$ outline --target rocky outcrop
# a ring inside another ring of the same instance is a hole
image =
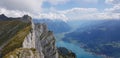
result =
[[[53,35],[53,32],[50,31],[47,29],[47,26],[45,24],[37,24],[35,25],[37,27],[35,29],[36,30],[36,33],[38,33],[36,34],[37,35],[36,37],[39,38],[37,39],[36,44],[37,46],[36,46],[36,49],[38,49],[40,53],[42,51],[43,52],[45,58],[58,58],[58,54],[57,54],[58,52],[57,52],[57,49],[55,45],[55,39]],[[40,50],[42,50],[40,51]],[[39,32],[38,32],[39,31]],[[38,34],[38,35],[37,34]],[[40,35],[40,36],[39,36]],[[38,43],[39,43],[39,44]]]
[[[4,45],[2,49],[4,50],[2,50],[3,56],[3,58],[69,58],[67,57],[71,58],[75,58],[74,56],[76,55],[72,54],[71,53],[73,52],[68,52],[67,56],[66,54],[62,54],[62,52],[59,52],[62,50],[57,49],[55,45],[55,39],[53,33],[53,32],[48,30],[46,24],[35,24],[32,22],[32,18],[27,15],[23,16],[22,18],[19,18],[15,19],[21,21],[25,23],[29,23],[31,25],[27,26],[26,27],[28,28],[24,28],[19,31],[17,31],[19,32],[15,34],[17,35],[13,35],[13,38],[6,42],[8,43]],[[8,50],[8,51],[5,50],[9,49]],[[61,56],[63,57],[60,57]]]
[[[32,22],[32,18],[30,16],[26,15],[25,15],[21,18],[20,19],[24,22]]]
[[[63,47],[60,47],[58,48],[59,58],[76,58],[75,52],[74,54],[72,51],[71,51]]]
[[[8,18],[3,14],[0,15],[0,20],[6,20]]]
[[[55,46],[55,39],[52,32],[48,30],[46,25],[44,24],[37,24],[33,25],[33,28],[30,32],[26,37],[23,43],[23,48],[34,48],[40,53],[40,57],[43,58],[58,58],[58,54],[57,49]]]
[[[31,48],[32,49],[24,48],[20,48],[15,50],[14,51],[9,53],[5,56],[3,57],[6,58],[40,58],[39,55],[39,53],[35,50],[37,49]]]

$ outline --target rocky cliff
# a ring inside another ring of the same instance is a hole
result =
[[[65,51],[65,50],[69,51],[69,50],[62,48],[57,48],[55,45],[55,39],[53,33],[53,32],[48,30],[46,24],[35,24],[32,22],[32,18],[27,15],[24,16],[19,18],[9,18],[3,15],[0,15],[0,19],[1,19],[0,23],[0,27],[3,27],[1,28],[0,29],[0,48],[1,58],[75,58],[75,54],[71,52],[66,52],[68,53],[64,54],[65,53],[60,51]],[[1,18],[6,17],[3,19]]]

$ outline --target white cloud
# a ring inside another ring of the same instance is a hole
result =
[[[52,5],[64,4],[68,2],[72,2],[83,3],[98,3],[98,0],[44,0],[44,2],[47,2],[51,4]]]
[[[16,10],[14,11],[18,10],[16,11],[22,11],[34,13],[39,13],[37,12],[41,10],[41,8],[42,0],[0,0],[0,8],[4,8],[8,10],[13,10],[11,11]]]
[[[95,8],[73,8],[68,10],[60,11],[54,8],[53,8],[49,10],[51,12],[49,13],[44,13],[40,14],[37,18],[43,18],[54,19],[52,20],[56,19],[60,19],[64,21],[71,20],[85,19],[90,19],[90,16],[92,18],[95,16],[90,15],[99,11]]]
[[[87,13],[91,13],[95,12],[95,13],[99,11],[95,8],[74,8],[67,10],[61,12],[65,14],[72,13],[77,13],[75,14],[80,13],[80,14]]]
[[[95,8],[75,8],[71,9],[63,11],[59,11],[59,13],[63,13],[67,18],[68,16],[68,19],[73,20],[93,20],[91,19],[95,20],[99,20],[103,19],[101,20],[108,19],[119,19],[120,17],[120,13],[116,12],[116,13],[107,12],[109,11],[102,12]]]
[[[115,5],[111,8],[106,8],[105,11],[108,12],[116,13],[120,13],[120,4],[117,4]]]
[[[105,11],[107,12],[116,13],[120,13],[120,0],[106,0],[104,1],[108,4],[110,4],[114,6],[110,8],[106,8]]]
[[[116,4],[120,4],[120,0],[105,0],[105,3],[115,5]]]
[[[65,15],[71,20],[75,20],[88,19],[93,19],[94,18],[95,19],[93,15],[99,12],[96,8],[74,8],[67,10],[58,12],[61,13],[63,13]]]
[[[53,5],[63,4],[69,2],[71,0],[44,0],[44,2],[48,2]]]
[[[98,3],[98,0],[83,0],[83,2],[90,3]]]
[[[59,20],[67,21],[68,19],[65,15],[61,13],[57,13],[53,12],[52,14],[52,12],[46,13],[41,13],[36,15],[36,14],[31,13],[23,11],[15,10],[9,10],[4,8],[0,8],[0,14],[4,14],[9,17],[20,17],[26,14],[27,14],[32,17],[38,19],[46,19],[57,20],[61,19]]]
[[[53,8],[54,11],[52,12],[47,13],[43,13],[36,17],[36,18],[40,19],[38,18],[45,18],[54,20],[55,19],[59,19],[64,21],[73,20],[99,20],[112,19],[120,19],[120,13],[115,12],[117,13],[115,13],[107,11],[109,10],[101,12],[102,11],[100,11],[96,8],[74,8],[62,11],[56,10],[58,9]]]
[[[70,1],[80,4],[78,3],[83,4],[95,4],[99,2],[99,0],[72,0]]]
[[[93,15],[94,17],[94,18],[102,20],[107,19],[111,20],[116,19],[120,19],[120,13],[109,13],[106,12],[102,13],[97,13]]]
[[[56,20],[60,20],[67,21],[68,19],[64,14],[58,13],[53,13],[49,12],[51,13],[42,13],[38,16],[34,17],[36,16],[33,17],[40,19],[40,18],[43,19],[47,19]]]
[[[1,1],[0,4],[0,14],[4,14],[8,16],[17,17],[24,16],[22,15],[27,14],[33,17],[34,18],[40,19],[43,18],[52,19],[52,20],[56,19],[60,19],[64,21],[71,20],[82,20],[87,19],[87,20],[91,19],[89,20],[93,19],[97,20],[102,19],[120,19],[120,10],[119,12],[120,8],[120,4],[114,4],[112,8],[106,8],[104,12],[104,9],[103,12],[100,11],[96,8],[74,8],[66,10],[60,11],[56,9],[53,7],[52,7],[46,11],[50,11],[45,13],[44,14],[44,10],[43,13],[38,12],[42,10],[39,9],[41,8],[42,0],[34,0],[35,2],[31,2],[33,1],[33,0],[29,0],[29,3],[28,0],[24,0],[24,3],[23,0],[18,0],[20,1],[16,0],[10,0],[12,1],[8,0],[0,0]],[[61,4],[62,2],[66,3],[70,0],[66,1],[68,0],[50,0],[47,2],[54,1],[50,3],[53,3],[53,5]],[[56,3],[58,4],[54,4],[54,2]],[[34,3],[38,3],[36,4],[34,4]],[[87,0],[89,1],[91,0]],[[33,3],[32,5],[31,3],[32,3]],[[34,11],[36,12],[33,12]]]
[[[4,8],[0,8],[0,14],[4,14],[9,17],[20,17],[24,15],[25,14],[29,14],[30,16],[30,13],[22,11],[14,10],[8,10]]]

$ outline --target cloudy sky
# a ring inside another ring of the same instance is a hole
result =
[[[39,19],[44,18],[55,19],[68,20],[89,20],[96,19],[94,20],[107,19],[120,19],[120,0],[0,0],[0,14],[4,14],[3,13],[7,15],[8,16],[17,17],[21,16],[25,14],[28,14],[34,18]]]

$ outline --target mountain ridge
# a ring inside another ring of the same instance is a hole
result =
[[[19,18],[6,18],[7,21],[5,21],[3,20],[4,22],[0,21],[0,23],[3,23],[3,26],[0,25],[1,27],[7,27],[10,26],[9,24],[11,24],[11,28],[8,28],[9,29],[3,28],[7,30],[11,30],[11,32],[8,35],[11,35],[11,37],[9,37],[9,39],[8,38],[5,38],[7,40],[7,43],[5,44],[5,42],[1,42],[6,45],[5,45],[2,47],[1,51],[0,51],[2,55],[1,56],[2,56],[2,58],[75,58],[75,55],[73,54],[73,52],[69,52],[68,55],[62,55],[60,53],[58,53],[58,48],[55,46],[55,43],[56,41],[55,41],[54,35],[53,35],[53,32],[49,31],[47,28],[46,24],[34,24],[31,17],[27,15],[25,15],[23,17],[19,17]],[[4,24],[8,23],[8,22],[13,22],[13,23],[9,23],[7,26],[4,26]],[[15,30],[11,30],[11,28],[14,28],[16,25],[18,28],[15,28]],[[4,35],[1,34],[1,36],[6,36],[6,34],[4,34],[4,32],[3,33]],[[16,22],[16,21],[19,21],[19,23],[22,25],[19,26],[18,22]],[[14,24],[16,22],[15,26],[12,26],[12,24]],[[16,29],[19,29],[16,32],[14,32]],[[3,38],[0,38],[1,40],[4,40]],[[9,19],[12,19],[9,21]],[[9,31],[6,31],[6,32],[9,32]],[[11,35],[13,33],[14,35]],[[1,17],[0,19],[2,19]],[[6,23],[4,23],[4,22],[6,22]],[[23,24],[24,22],[25,24]],[[70,55],[72,55],[71,57]],[[3,32],[3,29],[2,29]],[[22,28],[20,29],[20,28]],[[14,22],[15,21],[15,22]],[[26,26],[25,25],[26,25]],[[0,31],[1,32],[1,31]],[[1,47],[1,46],[0,46]],[[70,55],[69,55],[70,54]],[[73,55],[74,55],[74,56]]]
[[[65,32],[67,32],[71,30],[71,27],[67,24],[68,23],[61,20],[56,20],[44,19],[34,19],[33,22],[36,23],[46,23],[46,25],[47,25],[49,30],[52,30],[55,34]],[[63,30],[63,28],[64,28],[64,29]]]

